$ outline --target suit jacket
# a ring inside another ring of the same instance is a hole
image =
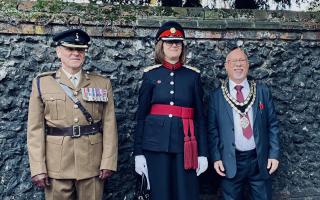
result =
[[[78,86],[76,89],[60,68],[56,73],[47,74],[40,77],[40,84],[41,98],[35,78],[33,81],[29,104],[27,141],[31,174],[33,176],[42,173],[48,173],[48,177],[59,179],[85,179],[99,175],[100,169],[116,170],[117,166],[117,132],[111,81],[101,76],[82,72]],[[102,120],[103,128],[102,133],[76,138],[71,138],[71,136],[53,136],[45,134],[45,126],[54,127],[70,127],[74,125],[87,125],[88,123],[85,117],[80,110],[65,93],[55,79],[60,79],[61,83],[67,86],[73,91],[75,96],[80,100],[82,104],[92,116],[95,122]],[[108,102],[102,102],[86,101],[82,99],[81,89],[86,87],[107,89]]]
[[[231,178],[235,176],[237,167],[236,164],[234,127],[232,107],[227,102],[224,98],[221,87],[220,87],[211,92],[210,95],[208,104],[208,138],[210,158],[212,162],[219,160],[222,160],[226,171],[226,177]],[[252,107],[253,111],[253,134],[256,145],[257,156],[261,178],[268,178],[269,174],[267,168],[267,162],[268,158],[279,159],[279,141],[278,137],[279,131],[277,118],[271,94],[267,86],[259,83],[257,83],[256,99]]]
[[[150,111],[152,104],[163,104],[195,108],[194,109],[194,115],[195,133],[198,143],[198,150],[199,156],[207,156],[207,135],[203,110],[203,105],[202,100],[203,96],[203,92],[200,80],[200,72],[193,68],[190,69],[184,66],[173,71],[159,65],[153,69],[144,73],[142,83],[139,94],[139,105],[137,113],[137,125],[135,135],[135,144],[134,149],[135,155],[142,155],[144,150],[163,152],[182,153],[184,150],[184,137],[182,121],[180,117],[170,117],[167,115],[151,115]]]

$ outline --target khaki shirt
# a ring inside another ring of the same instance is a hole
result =
[[[33,81],[29,104],[27,141],[31,174],[33,176],[43,173],[47,173],[49,177],[57,179],[85,179],[99,175],[100,169],[107,169],[116,171],[117,165],[118,140],[112,88],[110,80],[98,75],[82,73],[78,86],[74,87],[61,68],[55,73],[40,76],[40,82],[41,100],[39,95],[36,78]],[[103,133],[75,138],[68,136],[51,136],[45,134],[45,125],[52,127],[70,127],[74,125],[85,125],[89,124],[80,110],[65,93],[57,82],[56,79],[70,88],[81,103],[92,116],[95,122],[102,120],[103,128]],[[108,102],[103,102],[85,101],[82,97],[81,88],[96,88],[107,89]]]

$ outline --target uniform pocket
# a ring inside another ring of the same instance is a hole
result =
[[[93,105],[93,118],[96,120],[101,120],[103,111],[103,108],[104,104],[108,103],[106,102],[107,103],[98,102],[94,102]]]
[[[102,143],[102,134],[101,133],[97,133],[99,134],[89,135],[90,144],[93,145],[98,143]]]
[[[46,163],[48,171],[59,172],[61,168],[62,150],[63,137],[57,136],[46,136]]]
[[[55,120],[65,119],[66,114],[66,95],[63,93],[51,93],[47,94],[43,94],[43,98],[45,105],[45,115],[49,115],[50,119]]]
[[[92,169],[97,170],[99,170],[102,158],[103,144],[103,138],[101,133],[97,133],[99,134],[91,135],[89,137],[90,144],[89,145],[90,157]]]

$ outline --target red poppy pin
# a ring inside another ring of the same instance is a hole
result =
[[[259,104],[260,111],[261,110],[263,110],[265,106],[264,105],[261,101]]]

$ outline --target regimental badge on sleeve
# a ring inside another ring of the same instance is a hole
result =
[[[106,89],[96,88],[81,88],[82,96],[82,98],[86,101],[104,102],[108,102],[107,91]]]

